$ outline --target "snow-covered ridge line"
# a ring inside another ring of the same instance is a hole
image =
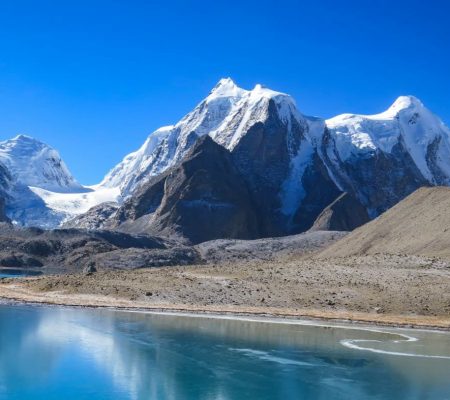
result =
[[[372,115],[344,114],[326,120],[325,122],[336,144],[336,148],[341,160],[347,160],[351,157],[363,153],[380,150],[386,153],[391,153],[393,149],[399,142],[403,143],[424,177],[432,183],[436,183],[432,172],[427,164],[430,146],[439,139],[441,148],[446,148],[450,151],[450,131],[441,120],[424,106],[422,102],[413,96],[400,96],[386,111]],[[450,160],[442,155],[444,157],[438,157],[439,165],[445,172],[450,178]]]
[[[152,177],[160,174],[180,161],[200,136],[208,135],[215,141],[229,150],[234,151],[252,127],[259,123],[265,124],[269,119],[276,120],[280,127],[270,129],[278,135],[286,135],[286,144],[289,148],[285,162],[290,165],[286,179],[280,188],[281,210],[287,216],[293,216],[307,194],[301,181],[316,155],[323,161],[330,179],[341,191],[367,184],[347,174],[345,165],[380,152],[391,158],[400,157],[410,158],[421,176],[413,178],[418,182],[423,179],[430,184],[450,184],[450,131],[438,117],[432,113],[414,96],[400,96],[386,111],[372,115],[344,114],[325,120],[318,118],[305,117],[298,111],[295,101],[287,94],[271,90],[259,84],[250,90],[240,88],[229,77],[220,80],[204,100],[176,124],[162,127],[150,134],[140,148],[129,154],[107,174],[99,184],[88,187],[80,185],[72,175],[56,150],[24,134],[0,143],[0,164],[5,166],[12,178],[12,185],[8,193],[13,200],[9,204],[9,215],[19,223],[52,227],[103,202],[116,201],[121,202]]]
[[[239,87],[228,77],[220,80],[205,99],[175,125],[161,128],[150,134],[142,147],[136,151],[128,155],[115,167],[108,173],[99,185],[103,187],[119,187],[123,197],[129,196],[144,179],[160,174],[180,160],[195,141],[195,138],[208,134],[218,143],[231,150],[237,145],[242,137],[253,124],[266,120],[269,101],[273,100],[283,121],[291,125],[291,118],[301,119],[294,101],[289,95],[266,88],[258,83],[252,90],[246,90]]]

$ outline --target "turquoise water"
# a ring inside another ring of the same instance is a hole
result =
[[[95,310],[7,305],[0,305],[0,399],[17,400],[100,400],[173,399],[177,400],[282,399],[450,399],[450,334],[420,331],[341,328],[325,326],[293,325],[167,315],[157,315]]]
[[[37,271],[28,270],[8,269],[3,269],[1,270],[0,271],[0,278],[17,278],[29,276],[36,276],[41,274],[41,272]]]

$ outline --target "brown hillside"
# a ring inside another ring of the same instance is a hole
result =
[[[354,255],[382,253],[399,254],[412,254],[450,258],[450,187],[434,187],[432,188],[420,188],[402,201],[374,220],[362,226],[329,247],[319,254],[319,257],[342,257]]]

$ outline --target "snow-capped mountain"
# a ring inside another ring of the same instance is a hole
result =
[[[56,192],[71,192],[80,190],[82,187],[71,174],[63,161],[57,151],[45,144],[31,137],[24,135],[19,135],[12,139],[0,142],[0,160],[6,167],[12,176],[13,180],[27,186],[37,187]]]
[[[129,155],[107,175],[99,186],[103,188],[118,188],[124,200],[153,177],[158,175],[180,162],[199,137],[207,135],[232,153],[237,167],[245,176],[253,191],[260,193],[256,202],[267,214],[260,223],[264,226],[261,231],[280,234],[286,230],[285,225],[297,225],[295,214],[299,202],[305,198],[307,191],[304,186],[311,186],[314,178],[322,182],[324,166],[313,171],[307,166],[322,163],[315,155],[314,148],[310,138],[310,129],[323,129],[324,124],[305,117],[298,111],[294,101],[289,95],[271,90],[257,84],[252,90],[240,89],[232,80],[228,78],[220,80],[207,97],[191,112],[175,125],[161,128],[150,135],[139,150]],[[332,201],[338,190],[334,188],[322,196],[309,198],[306,202],[314,201],[318,212]],[[301,183],[302,176],[308,169],[309,181]]]
[[[282,121],[288,126],[303,120],[296,108],[295,103],[290,96],[256,85],[253,90],[245,90],[238,87],[231,79],[221,79],[208,96],[191,112],[175,125],[163,127],[150,134],[141,148],[135,152],[128,155],[114,168],[109,172],[101,183],[100,187],[119,187],[123,197],[130,195],[142,182],[161,173],[181,160],[194,143],[198,137],[208,134],[218,143],[230,150],[234,149],[249,129],[257,123],[265,121],[268,117],[269,101],[273,102]]]
[[[56,227],[63,221],[87,210],[100,202],[115,199],[113,191],[95,191],[78,183],[72,175],[56,150],[45,144],[31,137],[24,135],[20,135],[12,139],[0,142],[0,197],[5,199],[7,215],[14,223],[49,228]]]
[[[200,136],[208,135],[231,152],[234,162],[246,180],[254,199],[255,207],[259,210],[260,232],[261,236],[284,234],[308,229],[322,210],[344,192],[348,193],[365,208],[372,218],[384,211],[422,185],[450,185],[450,133],[447,127],[417,99],[411,96],[400,96],[387,111],[374,115],[344,114],[328,120],[303,116],[290,96],[257,85],[252,91],[238,88],[230,79],[222,79],[205,99],[176,125],[163,128],[150,135],[143,147],[125,158],[123,162],[110,172],[101,185],[118,185],[124,198],[146,185],[149,180],[178,163]]]
[[[427,185],[450,185],[450,131],[437,116],[432,113],[414,96],[402,96],[397,99],[387,111],[374,115],[362,115],[346,114],[335,117],[326,121],[327,130],[320,140],[319,151],[336,183],[342,190],[354,192],[367,208],[372,218],[387,209],[420,186]]]
[[[54,227],[71,218],[85,213],[93,206],[94,225],[88,213],[74,224],[94,226],[108,225],[108,218],[114,218],[116,207],[109,203],[104,211],[100,203],[116,202],[126,208],[126,213],[118,207],[118,215],[142,215],[158,210],[158,201],[167,198],[164,187],[152,188],[158,178],[180,165],[199,138],[208,135],[230,153],[230,159],[244,180],[258,219],[258,236],[280,235],[309,229],[321,212],[344,192],[348,192],[353,202],[360,202],[372,219],[422,185],[450,185],[450,130],[417,99],[411,96],[400,96],[389,109],[377,115],[344,114],[327,120],[305,116],[297,108],[294,100],[288,95],[257,85],[251,90],[240,89],[230,78],[220,80],[207,97],[175,125],[163,127],[150,134],[140,149],[128,155],[96,186],[84,187],[76,182],[55,150],[29,137],[20,136],[0,144],[0,163],[5,173],[0,175],[0,197],[5,197],[8,216],[20,224]],[[212,201],[215,205],[223,203],[209,195],[201,196],[202,189],[188,188],[200,198],[189,203],[205,206]],[[159,193],[151,201],[152,207],[147,210],[145,193]],[[205,142],[201,157],[206,161],[210,146]],[[223,176],[223,170],[210,176]],[[169,196],[174,205],[177,197]],[[178,168],[177,176],[184,180]]]

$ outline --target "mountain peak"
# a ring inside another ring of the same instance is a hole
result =
[[[30,136],[21,134],[13,138],[5,141],[0,142],[0,160],[9,170],[18,183],[26,186],[30,186],[57,192],[64,192],[81,189],[81,187],[71,174],[56,150],[44,143]]]
[[[241,95],[245,93],[246,91],[238,87],[235,83],[231,78],[222,78],[211,91],[210,96],[219,97],[236,97]]]
[[[282,92],[275,91],[262,84],[257,83],[251,92],[253,96],[259,97],[272,98],[279,97],[284,98],[288,98],[293,102],[294,102],[290,95],[287,94]]]
[[[24,134],[18,134],[17,136],[12,139],[13,140],[19,141],[20,140],[35,140],[34,138],[28,135]]]
[[[6,140],[6,142],[25,143],[36,143],[43,144],[42,142],[28,135],[24,134],[19,134],[13,138]]]
[[[411,95],[406,95],[408,96],[399,96],[395,101],[389,108],[387,112],[395,114],[405,109],[419,109],[424,108],[424,106],[422,102],[417,98]]]
[[[30,154],[41,151],[45,149],[48,151],[54,151],[51,147],[37,139],[25,134],[20,134],[12,138],[0,142],[0,153],[8,152],[12,152],[14,153],[19,152],[22,154]]]

